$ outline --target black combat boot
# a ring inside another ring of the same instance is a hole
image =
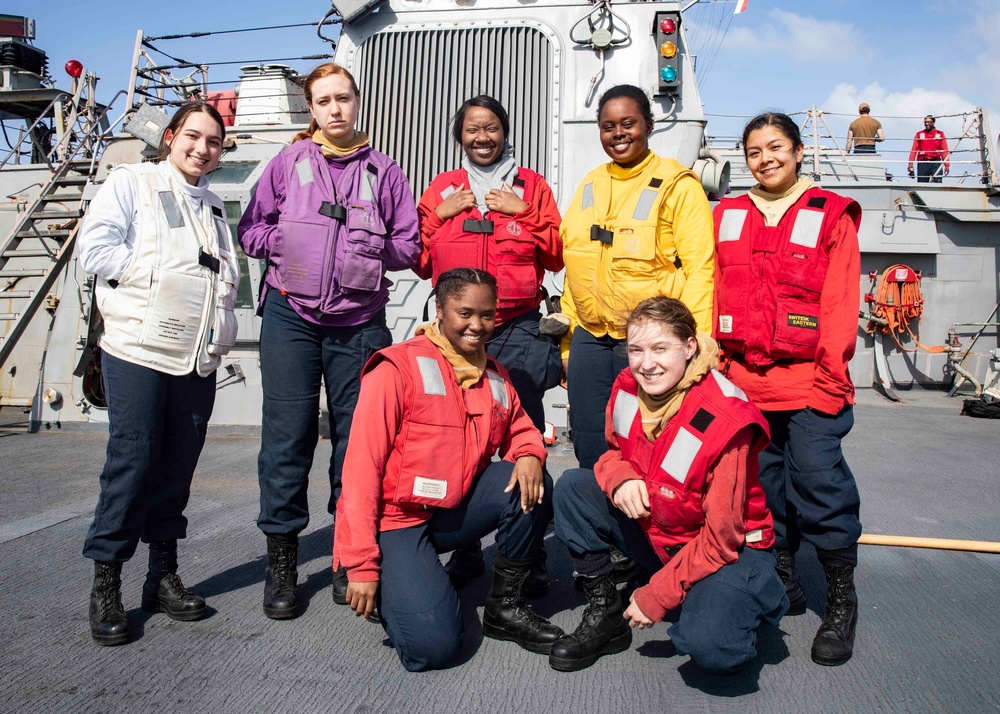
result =
[[[612,577],[605,577],[593,579],[583,579],[583,588],[589,601],[580,624],[573,633],[563,637],[554,644],[549,656],[550,666],[559,671],[576,671],[590,667],[600,656],[622,652],[630,646],[632,638],[631,628],[623,616],[624,608]]]
[[[493,564],[493,582],[485,603],[483,622],[483,635],[491,638],[514,642],[526,650],[547,655],[555,641],[564,635],[562,630],[535,613],[523,600],[524,583],[531,565],[531,560],[513,560],[499,554]]]
[[[194,621],[204,618],[206,606],[203,598],[186,589],[177,573],[177,540],[170,541],[157,541],[149,543],[149,567],[143,588],[142,601],[142,609],[152,613],[163,612],[173,619],[181,621]]]
[[[341,567],[333,570],[332,589],[332,599],[335,604],[342,605],[347,605],[347,598],[348,578],[346,568]]]
[[[547,552],[543,543],[539,549],[531,564],[528,576],[525,581],[524,594],[529,597],[539,597],[546,594],[550,587],[550,580],[547,565]]]
[[[485,574],[484,558],[481,543],[479,540],[459,546],[452,554],[444,567],[455,590],[461,589],[473,580]]]
[[[90,597],[89,612],[89,622],[93,639],[100,645],[113,646],[125,643],[128,638],[128,625],[121,598],[121,563],[107,563],[95,561],[94,581]]]
[[[854,583],[854,567],[852,563],[856,563],[856,545],[852,554],[848,548],[843,551],[817,551],[828,583],[827,601],[824,619],[814,639],[811,653],[813,661],[818,664],[828,666],[837,666],[845,663],[852,657],[858,613],[858,601]],[[846,558],[840,556],[847,554]]]
[[[776,570],[785,588],[790,605],[785,616],[797,616],[805,613],[807,602],[806,597],[802,588],[796,566],[794,553],[789,548],[778,548],[776,552],[777,558]]]
[[[263,606],[264,613],[268,618],[280,620],[296,618],[297,614],[296,592],[298,539],[297,535],[268,535],[267,543],[268,566],[266,570]]]
[[[630,583],[633,578],[637,578],[640,574],[639,566],[627,555],[615,546],[611,546],[609,554],[611,559],[612,569],[611,578],[616,585]],[[583,591],[588,578],[578,576],[580,575],[574,572],[574,586],[579,591]]]

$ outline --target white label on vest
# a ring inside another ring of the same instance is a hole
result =
[[[440,194],[441,199],[444,200],[448,198],[455,190],[454,186],[449,185],[442,190]]]
[[[688,475],[690,468],[700,449],[703,442],[686,429],[681,427],[673,441],[664,458],[661,467],[667,474],[679,482],[684,483]]]
[[[824,212],[804,209],[798,211],[795,222],[791,233],[790,242],[794,244],[810,248],[815,248],[817,244],[824,217]]]
[[[209,295],[210,283],[206,278],[154,268],[151,284],[151,298],[144,317],[138,342],[143,346],[191,355],[196,348],[199,336],[200,318]]]
[[[632,426],[639,409],[639,404],[637,396],[623,391],[619,391],[616,397],[613,412],[613,427],[616,433],[624,438],[628,437]]]
[[[584,210],[594,205],[594,194],[593,183],[584,184],[581,205],[581,210]]]
[[[720,225],[718,242],[737,241],[740,239],[748,211],[745,209],[731,209],[724,211]]]
[[[419,497],[437,499],[444,499],[447,494],[447,488],[448,484],[446,480],[438,479],[431,479],[419,476],[415,477],[412,494]]]
[[[726,397],[737,398],[744,402],[749,401],[744,391],[738,387],[720,372],[713,369],[711,373],[715,379],[720,390]]]
[[[748,543],[755,543],[759,542],[763,540],[763,533],[761,529],[756,529],[756,530],[748,532],[745,537],[745,541]]]
[[[425,395],[435,395],[446,396],[446,391],[443,376],[441,372],[440,367],[434,358],[423,356],[416,356],[417,364],[422,380]]]
[[[314,177],[310,163],[308,159],[303,159],[295,163],[296,171],[300,186],[304,186],[314,181]]]
[[[732,315],[719,315],[719,329],[720,333],[728,334],[732,332]]]
[[[486,374],[493,397],[505,409],[509,408],[508,396],[504,379],[500,375],[488,370],[487,369]]]

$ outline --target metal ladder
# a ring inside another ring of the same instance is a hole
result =
[[[49,309],[55,310],[49,291],[71,256],[85,207],[83,188],[92,177],[94,163],[90,159],[76,160],[71,157],[59,164],[48,180],[41,188],[35,200],[16,224],[0,248],[0,301],[9,302],[8,312],[0,313],[0,321],[12,321],[5,335],[0,336],[0,367],[4,363],[39,308],[46,303]]]

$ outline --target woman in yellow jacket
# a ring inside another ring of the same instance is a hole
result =
[[[591,469],[607,448],[604,436],[605,411],[616,375],[628,365],[625,344],[625,322],[628,314],[641,300],[657,295],[680,298],[693,313],[700,331],[712,332],[714,249],[712,213],[698,178],[674,160],[659,157],[647,147],[654,123],[649,99],[639,87],[620,84],[608,90],[599,100],[598,121],[602,146],[612,161],[591,171],[582,182],[564,216],[561,227],[565,265],[565,283],[561,306],[570,321],[570,331],[562,340],[562,355],[570,405],[570,424],[575,452],[581,467]]]

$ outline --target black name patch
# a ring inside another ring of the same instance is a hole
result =
[[[818,330],[818,317],[806,315],[789,313],[787,319],[788,326],[814,330]]]

